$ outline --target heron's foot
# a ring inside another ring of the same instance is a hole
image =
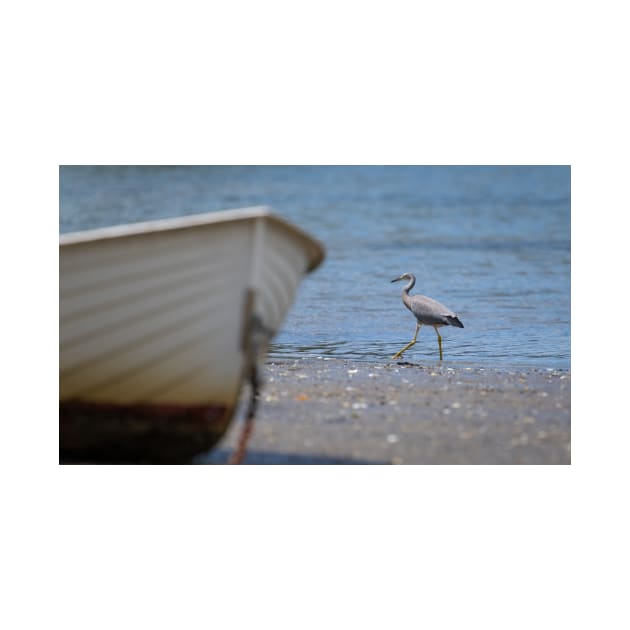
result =
[[[415,345],[416,341],[412,340],[409,344],[392,356],[392,359],[396,359],[401,357],[403,354],[405,352],[414,345]]]

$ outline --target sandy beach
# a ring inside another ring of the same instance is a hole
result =
[[[255,464],[570,464],[570,371],[544,368],[498,369],[449,365],[447,361],[419,364],[403,361],[378,364],[335,359],[302,359],[293,361],[268,362],[263,369],[264,382],[254,429],[244,463]],[[197,457],[196,463],[224,464],[233,450],[242,426],[242,410],[218,448],[208,455]]]

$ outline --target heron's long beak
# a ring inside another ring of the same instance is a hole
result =
[[[403,279],[402,276],[398,276],[400,277],[396,277],[390,281],[393,283],[399,281]]]

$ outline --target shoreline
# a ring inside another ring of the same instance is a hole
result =
[[[266,360],[262,372],[263,381],[255,423],[244,464],[570,464],[570,369],[498,367],[494,368],[465,366],[434,362],[414,363],[406,361],[380,363],[331,358]],[[242,403],[227,433],[214,451],[196,458],[195,463],[224,464],[234,448],[242,427],[243,407]],[[245,387],[243,402],[250,395]]]

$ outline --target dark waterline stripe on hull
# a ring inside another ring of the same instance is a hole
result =
[[[123,463],[187,463],[194,455],[210,450],[222,437],[231,421],[234,409],[221,404],[197,406],[165,405],[125,405],[93,403],[78,401],[60,402],[59,421],[60,463],[73,461]]]

